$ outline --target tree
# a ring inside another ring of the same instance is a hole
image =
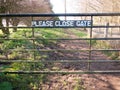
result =
[[[16,11],[19,7],[19,2],[23,0],[16,0],[18,1],[14,0],[0,0],[0,13],[7,13],[7,14],[16,12]],[[2,28],[0,28],[4,34],[10,34],[9,30],[8,26],[9,27],[10,18],[6,17],[8,18],[4,18],[0,17],[0,27]],[[2,22],[3,19],[6,20],[6,29],[4,26]]]
[[[23,4],[21,5],[23,5],[25,9],[22,8],[21,11],[22,9],[22,13],[53,13],[52,10],[52,8],[48,0],[24,0]],[[31,25],[31,22],[32,18],[22,18],[21,22],[22,20],[24,23],[25,24],[29,26]],[[37,19],[41,20],[44,20],[52,18],[50,17],[34,17],[35,21],[36,19],[39,20]],[[33,7],[35,8],[30,8]]]
[[[53,13],[51,7],[50,2],[49,4],[49,0],[48,1],[44,0],[16,0],[18,1],[14,0],[0,0],[0,13],[8,13],[6,14],[13,13]],[[12,17],[8,18],[1,18],[0,16],[0,28],[4,34],[10,34],[9,29],[10,28],[5,28],[2,21],[3,19],[6,20],[6,27],[9,27],[9,24],[12,24],[14,26],[18,26],[18,25],[21,21],[25,23],[23,24],[29,25],[31,24],[31,20],[33,19],[29,18],[22,18],[14,17],[10,18]],[[17,31],[17,28],[14,28],[14,31]],[[45,19],[51,18],[49,16],[48,18],[44,18]],[[42,18],[40,18],[40,19],[44,19]]]

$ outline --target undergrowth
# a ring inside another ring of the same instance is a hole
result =
[[[113,48],[109,41],[99,40],[100,41],[94,40],[92,40],[92,45],[94,48],[101,49],[109,50],[110,49],[114,49],[114,46]],[[119,52],[111,51],[101,51],[113,60],[116,60],[119,56]]]
[[[40,53],[39,49],[49,47],[49,45],[53,45],[57,43],[57,41],[55,40],[50,40],[48,39],[64,38],[69,37],[69,34],[64,32],[64,30],[62,29],[48,29],[50,28],[44,29],[34,29],[34,32],[32,32],[32,29],[22,28],[23,29],[18,29],[17,32],[12,32],[7,38],[11,40],[5,40],[1,41],[0,46],[0,50],[2,51],[0,56],[4,56],[6,58],[4,59],[13,60],[43,60],[49,57],[45,54],[45,56],[41,51]],[[42,82],[43,84],[46,80],[46,75],[41,74],[37,75],[19,74],[10,74],[0,73],[0,89],[3,90],[36,90],[40,89]],[[41,63],[26,63],[18,62],[20,63],[15,63],[3,64],[4,65],[0,66],[0,70],[7,71],[34,71],[47,70],[44,63],[40,62]],[[87,34],[82,33],[79,31],[75,30],[75,35],[82,37],[86,35]],[[4,35],[0,34],[0,35],[2,39]],[[31,39],[34,38],[35,40]]]
[[[41,54],[37,48],[43,48],[51,43],[51,44],[55,44],[56,42],[57,41],[52,41],[46,39],[54,38],[59,38],[65,36],[65,34],[59,29],[34,29],[34,33],[33,34],[32,29],[27,29],[23,28],[25,29],[18,29],[18,31],[16,32],[11,33],[8,38],[11,40],[3,40],[0,45],[0,49],[2,52],[1,51],[1,56],[4,56],[5,54],[6,59],[11,60],[35,60],[33,59],[39,60],[47,58],[47,56]],[[3,90],[35,90],[40,88],[40,85],[46,81],[46,75],[41,74],[37,75],[19,74],[10,74],[0,73],[0,89]],[[44,63],[24,63],[21,62],[17,63],[10,63],[9,65],[7,64],[3,64],[0,68],[1,70],[6,71],[34,71],[45,70],[46,67],[45,67]],[[27,38],[35,38],[35,40],[29,39]],[[47,40],[38,40],[40,39],[45,39]],[[2,39],[2,35],[1,33],[1,37]],[[35,51],[32,51],[33,50]]]

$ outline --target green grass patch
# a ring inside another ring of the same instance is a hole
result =
[[[41,48],[45,47],[46,45],[53,44],[57,43],[57,41],[45,40],[38,40],[40,39],[48,39],[63,38],[67,36],[68,35],[64,33],[62,29],[34,29],[34,34],[31,29],[21,28],[23,29],[18,29],[17,32],[12,32],[9,36],[8,38],[13,39],[20,39],[18,40],[4,40],[0,45],[0,49],[4,51],[2,55],[8,55],[8,59],[14,59],[19,60],[17,59],[24,60],[34,60],[34,58],[38,60],[44,59],[48,57],[47,56],[40,53],[39,52],[36,48],[38,47]],[[5,90],[12,90],[10,89],[17,90],[28,90],[33,89],[38,90],[38,89],[42,83],[44,83],[46,80],[46,75],[41,75],[43,74],[37,75],[17,75],[19,74],[12,75],[8,74],[0,73],[0,88],[8,87],[10,88]],[[44,64],[45,63],[12,63],[9,65],[6,66],[8,67],[2,66],[0,68],[1,70],[8,71],[27,71],[34,71],[45,70],[46,68]],[[27,38],[36,38],[37,40],[27,40]],[[32,49],[36,49],[36,51],[32,51]],[[25,49],[29,49],[30,50],[25,50]],[[35,54],[35,58],[34,56]]]
[[[87,35],[87,33],[83,31],[76,29],[71,29],[70,31],[75,35],[79,37],[86,37]]]
[[[82,86],[82,81],[78,79],[76,82],[76,84],[73,90],[86,90],[84,86],[83,84]]]
[[[14,90],[11,88],[13,88],[10,82],[9,82],[3,81],[5,82],[1,82],[0,85],[0,89],[3,90]]]
[[[97,49],[103,49],[107,50],[112,49],[112,46],[111,46],[109,41],[102,40],[96,41],[98,40],[92,40],[92,46]],[[102,52],[113,60],[116,60],[119,56],[119,52],[109,51],[102,51]]]

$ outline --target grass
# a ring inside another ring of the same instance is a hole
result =
[[[24,60],[34,60],[34,54],[36,55],[35,59],[39,59],[39,60],[43,58],[48,58],[44,55],[39,55],[41,54],[37,51],[33,52],[34,51],[25,51],[25,48],[31,50],[37,47],[43,47],[50,43],[55,44],[56,42],[57,41],[53,41],[45,40],[44,41],[38,40],[26,40],[26,38],[32,38],[33,36],[32,29],[28,29],[22,28],[23,29],[18,29],[18,31],[10,34],[9,37],[10,38],[21,39],[19,40],[5,40],[1,42],[0,47],[1,50],[5,52],[1,54],[1,56],[7,54],[8,57],[5,58],[10,59],[14,59],[19,60],[17,59]],[[46,75],[17,75],[17,74],[10,76],[12,75],[6,75],[3,73],[1,73],[0,82],[0,88],[4,88],[4,86],[10,88],[6,90],[10,90],[12,89],[23,90],[30,90],[30,88],[37,89],[40,87],[40,83],[43,83],[46,79]],[[6,65],[2,65],[2,67],[0,67],[1,70],[8,71],[14,71],[18,70],[29,71],[37,71],[46,69],[43,63],[12,63],[6,67]],[[60,38],[65,36],[67,35],[62,32],[62,29],[34,29],[34,38],[38,39],[41,38],[45,39],[54,38]],[[1,39],[3,35],[0,31],[0,33]],[[12,51],[9,49],[13,49]],[[21,52],[22,51],[24,52]]]
[[[92,40],[92,46],[97,49],[103,49],[107,50],[112,49],[112,47],[110,43],[109,42],[109,41],[102,40],[96,41],[98,40]],[[111,51],[102,51],[102,52],[113,60],[116,60],[119,56],[119,52]]]
[[[82,84],[82,81],[78,79],[76,80],[76,84],[73,90],[85,90],[85,88]]]
[[[39,51],[38,50],[34,51],[30,51],[38,47],[40,48],[49,47],[50,44],[54,44],[53,45],[57,43],[57,41],[53,40],[54,41],[48,40],[39,40],[40,38],[45,39],[49,39],[64,38],[69,37],[69,34],[64,32],[64,29],[49,29],[51,28],[43,29],[45,28],[39,29],[34,29],[34,33],[33,34],[32,29],[22,28],[23,29],[18,29],[18,31],[16,32],[11,32],[11,33],[8,38],[13,39],[11,38],[17,39],[21,39],[19,40],[5,40],[1,42],[0,47],[0,49],[4,52],[0,55],[3,56],[6,54],[8,57],[5,58],[10,60],[14,59],[19,60],[17,59],[24,60],[35,60],[33,59],[39,60],[48,58],[47,55],[42,54],[44,53],[39,53]],[[31,88],[38,89],[39,85],[44,82],[46,81],[46,75],[17,75],[19,74],[13,75],[6,75],[3,73],[1,73],[0,82],[4,82],[2,83],[0,83],[0,88],[2,88],[5,84],[3,83],[8,83],[5,85],[13,89],[22,90],[28,90]],[[1,67],[0,68],[1,70],[14,71],[19,70],[26,71],[33,71],[46,70],[44,63],[12,63],[9,65],[4,65]],[[73,31],[75,35],[82,37],[86,35],[86,34],[76,30],[70,30]],[[38,40],[27,40],[27,38],[33,38],[33,37],[37,39]],[[53,70],[59,70],[59,68],[54,67]],[[4,35],[1,32],[0,31],[0,36]],[[30,50],[25,50],[25,49],[29,49]],[[35,58],[34,56],[35,54]],[[11,49],[13,50],[10,50]]]
[[[82,37],[86,37],[87,35],[87,33],[83,31],[76,29],[72,29],[70,30],[75,36]]]
[[[10,82],[1,82],[0,85],[0,89],[3,90],[12,90],[12,86]]]
[[[100,41],[95,40],[91,40],[92,47],[93,45],[94,48],[101,49],[111,49],[111,45],[109,44],[110,43],[103,40],[98,40]],[[116,54],[118,53],[114,52],[103,51],[103,53],[110,57],[112,59],[116,59],[118,55]],[[88,35],[84,32],[80,32],[79,30],[75,30],[74,33],[76,36],[81,37],[86,37]],[[86,41],[89,43],[91,42],[88,40]]]

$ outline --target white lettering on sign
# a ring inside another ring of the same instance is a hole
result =
[[[32,26],[33,26],[40,27],[38,26],[45,27],[53,27],[53,21],[32,21]]]
[[[73,27],[74,26],[74,22],[72,21],[55,21],[55,26],[62,27],[67,27],[65,26],[69,27]]]
[[[55,21],[45,20],[42,20],[38,21],[32,21],[32,26],[35,27],[44,27],[42,28],[49,27],[55,27],[55,28],[59,27],[63,28],[64,27],[69,27],[67,28],[72,27],[88,27],[92,26],[92,22],[89,20],[59,20]]]
[[[76,26],[85,26],[83,27],[87,26],[91,26],[91,21],[87,20],[87,21],[82,20],[80,21],[76,21]]]

